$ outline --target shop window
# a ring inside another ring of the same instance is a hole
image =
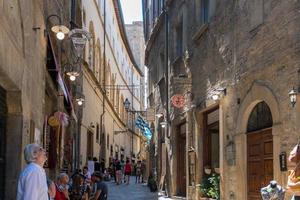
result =
[[[204,145],[203,143],[204,152],[204,156],[203,154],[204,159],[203,161],[204,167],[211,168],[211,169],[218,168],[219,168],[219,162],[220,158],[219,151],[220,153],[219,138],[219,109],[214,109],[214,110],[207,112],[204,117],[204,132],[203,137]]]
[[[55,62],[55,57],[54,52],[52,48],[51,42],[49,37],[48,36],[47,49],[47,59],[46,66],[49,74],[54,85],[56,89],[58,89],[57,74],[57,70]]]
[[[86,157],[88,158],[89,157],[94,157],[93,154],[93,142],[94,144],[93,139],[93,133],[90,131],[88,131],[87,134],[87,153]]]
[[[264,101],[257,104],[251,113],[248,121],[247,132],[251,132],[259,130],[266,128],[272,127],[273,123],[272,115],[270,109],[267,104]]]

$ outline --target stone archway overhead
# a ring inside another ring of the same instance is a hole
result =
[[[239,111],[237,121],[237,134],[246,133],[247,131],[247,125],[249,117],[253,109],[258,103],[263,101],[269,106],[272,116],[273,121],[273,125],[279,124],[280,120],[280,115],[278,102],[275,96],[270,88],[265,84],[257,81],[253,83],[246,96],[243,100],[239,109]]]

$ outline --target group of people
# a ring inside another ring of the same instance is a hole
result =
[[[120,160],[116,158],[117,159],[113,159],[113,160],[110,164],[111,173],[114,178],[117,185],[121,184],[123,182],[127,184],[131,183],[130,182],[130,176],[135,175],[136,178],[135,183],[144,183],[146,169],[146,165],[144,161],[139,161],[136,163],[132,162],[131,163],[129,159],[126,159],[126,164],[123,159]]]
[[[87,167],[84,167],[82,173],[79,171],[75,172],[70,178],[66,173],[61,173],[54,182],[47,178],[45,171],[43,167],[47,159],[45,150],[41,146],[37,144],[33,143],[26,146],[24,150],[24,157],[27,164],[25,168],[21,173],[19,177],[17,192],[17,200],[47,200],[51,199],[56,200],[106,200],[108,191],[107,185],[103,181],[103,174],[99,171],[94,171],[91,175]]]

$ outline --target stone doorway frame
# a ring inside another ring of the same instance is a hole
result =
[[[9,165],[6,161],[5,172],[6,170],[5,179],[5,184],[4,182],[5,191],[4,195],[5,199],[15,199],[17,191],[16,192],[17,187],[9,187],[12,185],[16,185],[18,180],[18,175],[25,163],[23,156],[23,148],[26,143],[26,138],[29,138],[27,126],[24,124],[24,120],[22,102],[22,95],[21,91],[8,76],[4,72],[0,71],[0,84],[2,88],[6,91],[6,104],[7,108],[6,125],[6,150],[5,157],[9,159]]]
[[[259,102],[264,101],[270,108],[273,120],[272,132],[273,138],[273,167],[274,179],[278,181],[278,183],[282,185],[280,173],[279,159],[280,149],[280,137],[279,137],[281,130],[280,115],[279,108],[279,104],[275,96],[273,91],[265,84],[261,82],[254,82],[248,92],[241,104],[238,112],[237,121],[237,125],[235,138],[236,146],[236,151],[237,177],[240,177],[238,185],[240,185],[240,191],[242,192],[236,194],[237,199],[247,199],[247,190],[248,192],[247,183],[247,126],[249,117],[253,109]]]

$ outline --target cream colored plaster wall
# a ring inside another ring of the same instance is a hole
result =
[[[131,84],[139,85],[140,83],[136,80],[132,83],[126,76],[125,72],[134,69],[121,37],[113,5],[113,1],[106,1],[106,31],[105,58],[107,65],[106,70],[110,69],[110,76],[116,76],[116,85],[133,85]],[[106,148],[106,158],[110,157],[110,145],[112,145],[115,152],[115,145],[124,147],[127,156],[130,157],[131,141],[131,133],[126,133],[114,134],[114,131],[126,130],[126,127],[120,121],[113,108],[110,107],[106,98],[105,103],[105,112],[104,119],[105,133],[109,135],[109,149]],[[90,21],[93,25],[95,34],[95,41],[100,40],[101,58],[103,56],[104,46],[104,18],[103,1],[100,1],[100,7],[98,1],[82,1],[85,17],[85,28],[89,30]],[[83,117],[84,122],[88,125],[90,120],[95,120],[97,115],[102,115],[102,108],[99,110],[94,104],[102,106],[102,101],[96,100],[98,97],[93,97],[93,86],[87,84],[87,81],[84,81],[84,88],[83,92],[86,98]],[[140,105],[141,99],[136,97],[133,98],[133,102],[132,102],[131,94],[128,86],[127,90],[120,90],[120,98],[122,94],[124,98],[128,98],[135,110],[140,110]],[[88,43],[86,47],[85,59],[88,63],[89,59],[89,47]],[[102,59],[101,64],[100,76],[103,76],[103,57]],[[94,144],[94,153],[98,152],[98,146]],[[116,90],[107,90],[111,95]],[[86,148],[82,146],[81,150],[86,152]],[[86,141],[82,141],[82,145],[86,145]],[[92,112],[94,116],[89,116]],[[135,144],[136,148],[140,147],[136,144]],[[136,75],[137,71],[132,72]],[[102,99],[102,93],[99,98]],[[138,153],[139,149],[134,151]],[[89,69],[93,69],[92,65]],[[108,75],[104,78],[108,79]],[[103,88],[103,83],[100,83]],[[108,81],[110,85],[112,82]],[[87,80],[91,79],[90,76]],[[131,79],[131,73],[129,75]],[[93,113],[97,111],[97,114]],[[82,154],[86,154],[83,151]],[[107,160],[107,166],[108,164],[108,159]],[[95,74],[96,78],[97,74]],[[112,105],[114,105],[112,101]]]

